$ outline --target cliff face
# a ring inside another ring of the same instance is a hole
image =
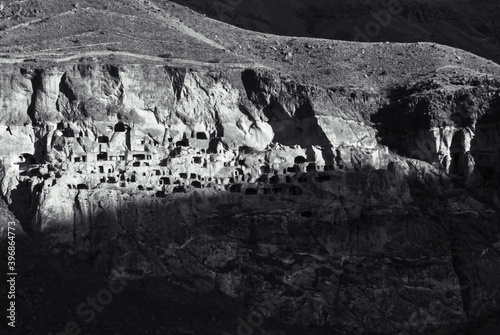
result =
[[[498,78],[453,72],[449,78],[444,74],[436,74],[431,78],[411,83],[394,91],[390,103],[383,107],[372,119],[378,124],[379,133],[386,144],[407,156],[426,161],[454,176],[463,177],[467,186],[485,202],[494,203],[498,208],[498,152],[499,128],[498,119],[499,97],[498,93],[499,83]]]
[[[446,332],[497,310],[500,242],[498,220],[498,139],[497,114],[498,80],[474,74],[454,78],[444,73],[437,79],[421,80],[386,94],[305,85],[282,78],[269,69],[255,68],[216,71],[208,69],[149,65],[121,65],[85,59],[75,64],[48,67],[4,66],[0,77],[2,105],[0,143],[3,170],[2,195],[25,230],[53,252],[72,255],[118,277],[139,278],[146,276],[163,277],[201,295],[216,290],[232,297],[243,297],[249,304],[268,301],[267,315],[287,324],[325,326],[346,333]]]

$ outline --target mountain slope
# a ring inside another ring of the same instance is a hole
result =
[[[249,1],[206,1],[176,0],[179,4],[186,5],[213,18],[247,29],[274,34],[344,40],[406,42],[430,42],[442,44],[465,50],[500,63],[500,48],[499,44],[500,28],[498,18],[500,14],[499,4],[492,0],[471,1],[433,0],[410,1],[406,0],[388,2],[377,0],[356,0],[352,1],[342,0],[328,1],[324,0],[306,1],[301,0],[268,2],[259,0]],[[377,15],[382,25],[377,28],[369,23],[377,23]],[[365,37],[359,37],[359,31],[366,33]]]

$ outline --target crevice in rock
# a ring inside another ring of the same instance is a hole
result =
[[[66,74],[65,72],[61,78],[59,86],[59,90],[69,101],[70,102],[77,100],[77,98],[75,93],[71,87],[70,82],[71,84],[71,80],[68,78],[67,73]]]
[[[36,108],[36,103],[38,95],[38,90],[43,88],[42,76],[43,70],[37,69],[33,70],[21,69],[21,74],[29,77],[32,85],[32,92],[30,105],[28,107],[27,113],[32,122],[32,126],[36,127],[40,125],[41,120],[38,119],[36,113],[37,113]]]
[[[181,98],[182,90],[184,86],[185,77],[187,72],[186,69],[179,69],[170,67],[166,67],[165,69],[168,74],[171,78],[172,82],[172,88],[178,102]]]

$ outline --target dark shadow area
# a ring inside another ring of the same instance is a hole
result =
[[[19,221],[23,228],[27,233],[31,233],[32,231],[33,218],[36,212],[38,204],[38,195],[31,193],[31,181],[26,179],[26,181],[19,183],[16,188],[11,191],[11,195],[12,203],[8,207],[9,209]]]
[[[211,18],[248,30],[264,33],[289,36],[307,37],[351,41],[372,42],[433,42],[463,49],[500,63],[499,33],[500,26],[496,20],[495,1],[463,2],[459,5],[456,1],[426,2],[388,2],[359,0],[347,3],[343,1],[312,1],[303,0],[288,2],[284,0],[269,2],[265,0],[258,0],[253,2],[216,0],[212,1],[186,0],[173,0],[177,4],[188,7]],[[466,13],[474,13],[474,19],[470,18]],[[453,21],[448,21],[447,17],[454,17]],[[436,16],[429,13],[441,13]]]
[[[453,135],[452,142],[450,148],[451,161],[450,170],[450,174],[453,175],[463,176],[464,171],[463,170],[463,165],[464,151],[463,144],[464,138],[463,133],[460,129]]]
[[[278,92],[278,96],[272,95],[268,104],[266,91],[269,86],[276,85],[273,78],[268,77],[251,69],[244,70],[241,78],[246,91],[247,97],[257,108],[262,108],[264,114],[268,119],[268,123],[273,129],[275,135],[273,140],[278,143],[289,146],[298,145],[305,147],[315,145],[323,147],[332,145],[319,125],[307,93],[307,88],[299,85],[299,87],[289,88],[290,91],[298,91],[297,95],[289,95],[287,86],[282,88],[282,92]],[[286,111],[281,100],[294,99],[298,106],[295,110]],[[292,85],[289,83],[283,82],[282,85]]]

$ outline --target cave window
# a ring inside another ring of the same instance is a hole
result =
[[[142,185],[138,185],[138,189],[142,191],[143,189],[144,191],[144,187]]]
[[[125,156],[119,156],[119,160],[123,161],[127,158]]]
[[[131,182],[136,182],[136,178],[135,175],[132,175],[130,179]]]
[[[262,165],[260,169],[261,173],[262,174],[267,174],[271,172],[271,170],[269,166],[265,165],[263,167]]]
[[[296,158],[295,156],[294,163],[297,164],[302,164],[306,162],[306,158],[302,156],[297,156]]]
[[[156,170],[155,173],[155,175],[159,176],[160,174],[161,176],[161,171],[160,170]]]
[[[186,173],[180,173],[179,175],[181,179],[187,179],[188,178],[188,174]]]
[[[81,158],[79,157],[75,157],[74,160],[75,164],[76,163],[81,161]]]
[[[202,162],[202,157],[194,157],[194,160],[193,160],[195,164],[201,164]]]
[[[208,139],[206,133],[204,132],[199,132],[196,134],[196,138],[200,140],[206,140]]]
[[[199,181],[194,181],[190,184],[194,187],[197,188],[201,188],[202,185],[201,184]]]
[[[125,125],[121,122],[117,122],[119,123],[115,124],[114,129],[115,132],[125,132],[126,130]]]
[[[88,186],[85,184],[78,184],[77,187],[77,189],[81,190],[82,189],[88,189]]]
[[[82,162],[86,162],[87,161],[87,157],[86,156],[82,156],[82,158],[81,156]]]
[[[109,138],[107,136],[101,135],[103,136],[99,136],[98,139],[98,143],[103,143],[101,144],[109,143]]]
[[[197,179],[197,175],[193,173],[190,175],[190,179]]]
[[[247,146],[241,146],[238,148],[239,154],[251,154],[253,150],[251,150],[253,149]]]
[[[133,157],[134,160],[145,160],[145,155],[143,154],[134,154]]]
[[[117,182],[115,177],[108,177],[108,178],[107,182],[110,183],[116,183]]]
[[[183,140],[176,142],[176,146],[179,147],[189,147],[189,142],[188,138],[184,138]]]
[[[317,169],[316,165],[313,163],[311,163],[307,165],[306,170],[308,172],[315,172]]]
[[[107,153],[101,153],[97,154],[97,160],[100,161],[107,161]]]
[[[167,177],[163,177],[159,179],[161,180],[160,181],[165,185],[170,185],[170,179]]]
[[[73,138],[74,136],[74,132],[71,128],[67,128],[63,130],[63,135],[64,137]]]
[[[233,184],[235,185],[231,185],[229,191],[232,193],[237,193],[241,192],[241,186],[243,185],[239,184]]]
[[[140,167],[141,163],[138,161],[134,162],[133,163],[133,167]]]
[[[99,173],[104,173],[104,167],[102,166],[97,167],[99,168]]]

